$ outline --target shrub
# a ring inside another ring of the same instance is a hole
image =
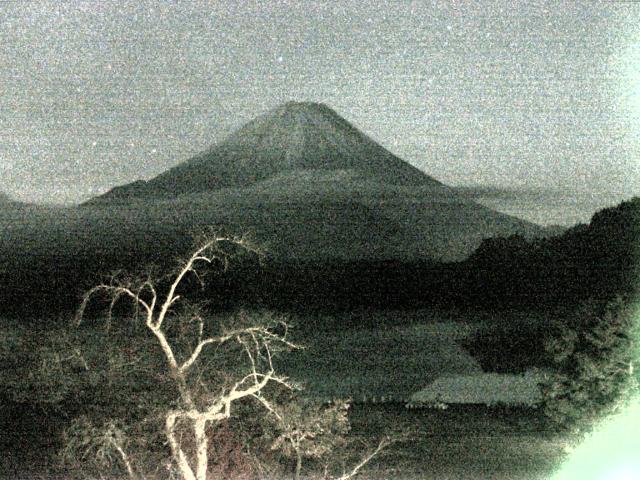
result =
[[[563,321],[556,323],[545,340],[545,352],[554,368],[542,385],[543,397],[543,411],[551,424],[561,428],[585,428],[600,416],[613,412],[636,384],[633,367],[637,360],[634,342],[636,335],[633,312],[630,302],[619,296],[609,301],[591,300],[583,303]]]

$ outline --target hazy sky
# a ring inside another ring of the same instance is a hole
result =
[[[556,187],[624,195],[640,194],[640,3],[619,1],[518,2],[514,1],[317,1],[195,1],[171,2],[111,1],[5,1],[0,1],[0,189],[24,200],[67,202],[102,193],[112,186],[154,176],[211,145],[253,117],[287,100],[323,101],[390,150],[438,179],[450,184],[481,183],[508,186]]]

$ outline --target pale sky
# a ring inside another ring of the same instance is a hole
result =
[[[19,199],[60,203],[80,201],[117,185],[154,176],[214,144],[253,117],[288,100],[322,101],[403,159],[445,183],[556,188],[626,196],[640,193],[640,2],[577,0],[547,2],[515,1],[277,1],[253,2],[192,0],[175,2],[108,1],[5,1],[0,2],[0,189]]]

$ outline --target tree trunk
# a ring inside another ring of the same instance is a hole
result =
[[[175,436],[174,430],[177,417],[176,413],[171,413],[167,416],[166,423],[166,434],[171,450],[173,459],[177,464],[182,480],[197,480],[190,466],[184,453]]]
[[[300,478],[302,463],[302,456],[299,448],[296,448],[296,463],[294,479],[299,480]]]
[[[198,419],[194,421],[194,430],[196,445],[196,449],[197,467],[196,472],[197,480],[206,480],[208,467],[208,440],[206,434],[206,420],[202,419]]]

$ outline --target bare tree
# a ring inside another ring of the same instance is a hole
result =
[[[273,357],[279,351],[300,348],[289,340],[287,323],[280,318],[266,314],[254,319],[243,315],[234,323],[226,325],[221,321],[212,321],[197,304],[186,298],[186,284],[194,280],[204,286],[204,274],[213,267],[227,269],[231,257],[238,249],[261,255],[260,251],[248,238],[221,235],[209,230],[195,242],[196,247],[172,274],[163,277],[150,274],[138,277],[114,275],[106,282],[93,287],[84,296],[76,317],[77,325],[81,323],[91,300],[98,295],[106,296],[108,303],[107,327],[111,325],[113,313],[121,299],[128,300],[135,308],[133,319],[159,348],[170,382],[175,388],[177,399],[161,409],[162,434],[170,448],[171,456],[170,468],[183,480],[206,480],[210,473],[210,448],[217,437],[211,434],[210,428],[230,419],[242,400],[254,400],[275,423],[276,437],[271,448],[296,457],[295,477],[300,477],[303,457],[319,459],[344,443],[341,437],[348,432],[347,402],[338,402],[329,409],[288,395],[289,404],[278,403],[279,391],[295,389],[291,381],[275,371]],[[133,431],[112,420],[103,421],[96,427],[90,420],[80,419],[68,433],[69,441],[65,454],[71,460],[89,455],[96,458],[98,465],[122,464],[131,478],[143,477],[143,470],[135,465],[137,458],[126,450],[134,443],[127,432]],[[346,480],[358,474],[361,469],[389,443],[384,438],[377,447],[363,457],[353,469],[337,478]]]
[[[182,480],[206,480],[209,466],[209,438],[206,428],[230,418],[235,403],[243,399],[254,399],[268,411],[274,412],[271,402],[265,392],[268,385],[276,383],[290,389],[292,385],[286,378],[276,374],[272,360],[274,352],[283,348],[297,348],[288,338],[286,322],[271,318],[261,323],[226,327],[219,326],[215,335],[198,308],[178,308],[180,304],[188,305],[179,290],[190,275],[202,283],[203,267],[219,265],[224,269],[228,265],[231,247],[259,253],[258,249],[246,238],[220,235],[210,231],[199,240],[196,247],[162,288],[160,279],[150,277],[126,278],[115,276],[108,282],[98,285],[86,293],[77,314],[78,325],[82,320],[89,302],[96,294],[106,294],[109,301],[109,321],[118,299],[125,298],[131,301],[139,314],[134,317],[140,319],[161,350],[170,376],[177,390],[179,399],[175,408],[168,409],[164,415],[164,433],[171,450],[172,460]],[[213,393],[200,379],[196,367],[215,353],[235,347],[244,359],[230,372],[225,372],[226,380],[221,382]],[[191,328],[195,341],[186,346],[168,331],[171,322]],[[136,476],[131,462],[127,460],[126,464],[130,477]],[[185,441],[184,431],[189,432],[190,442]],[[127,458],[122,451],[120,457]]]

